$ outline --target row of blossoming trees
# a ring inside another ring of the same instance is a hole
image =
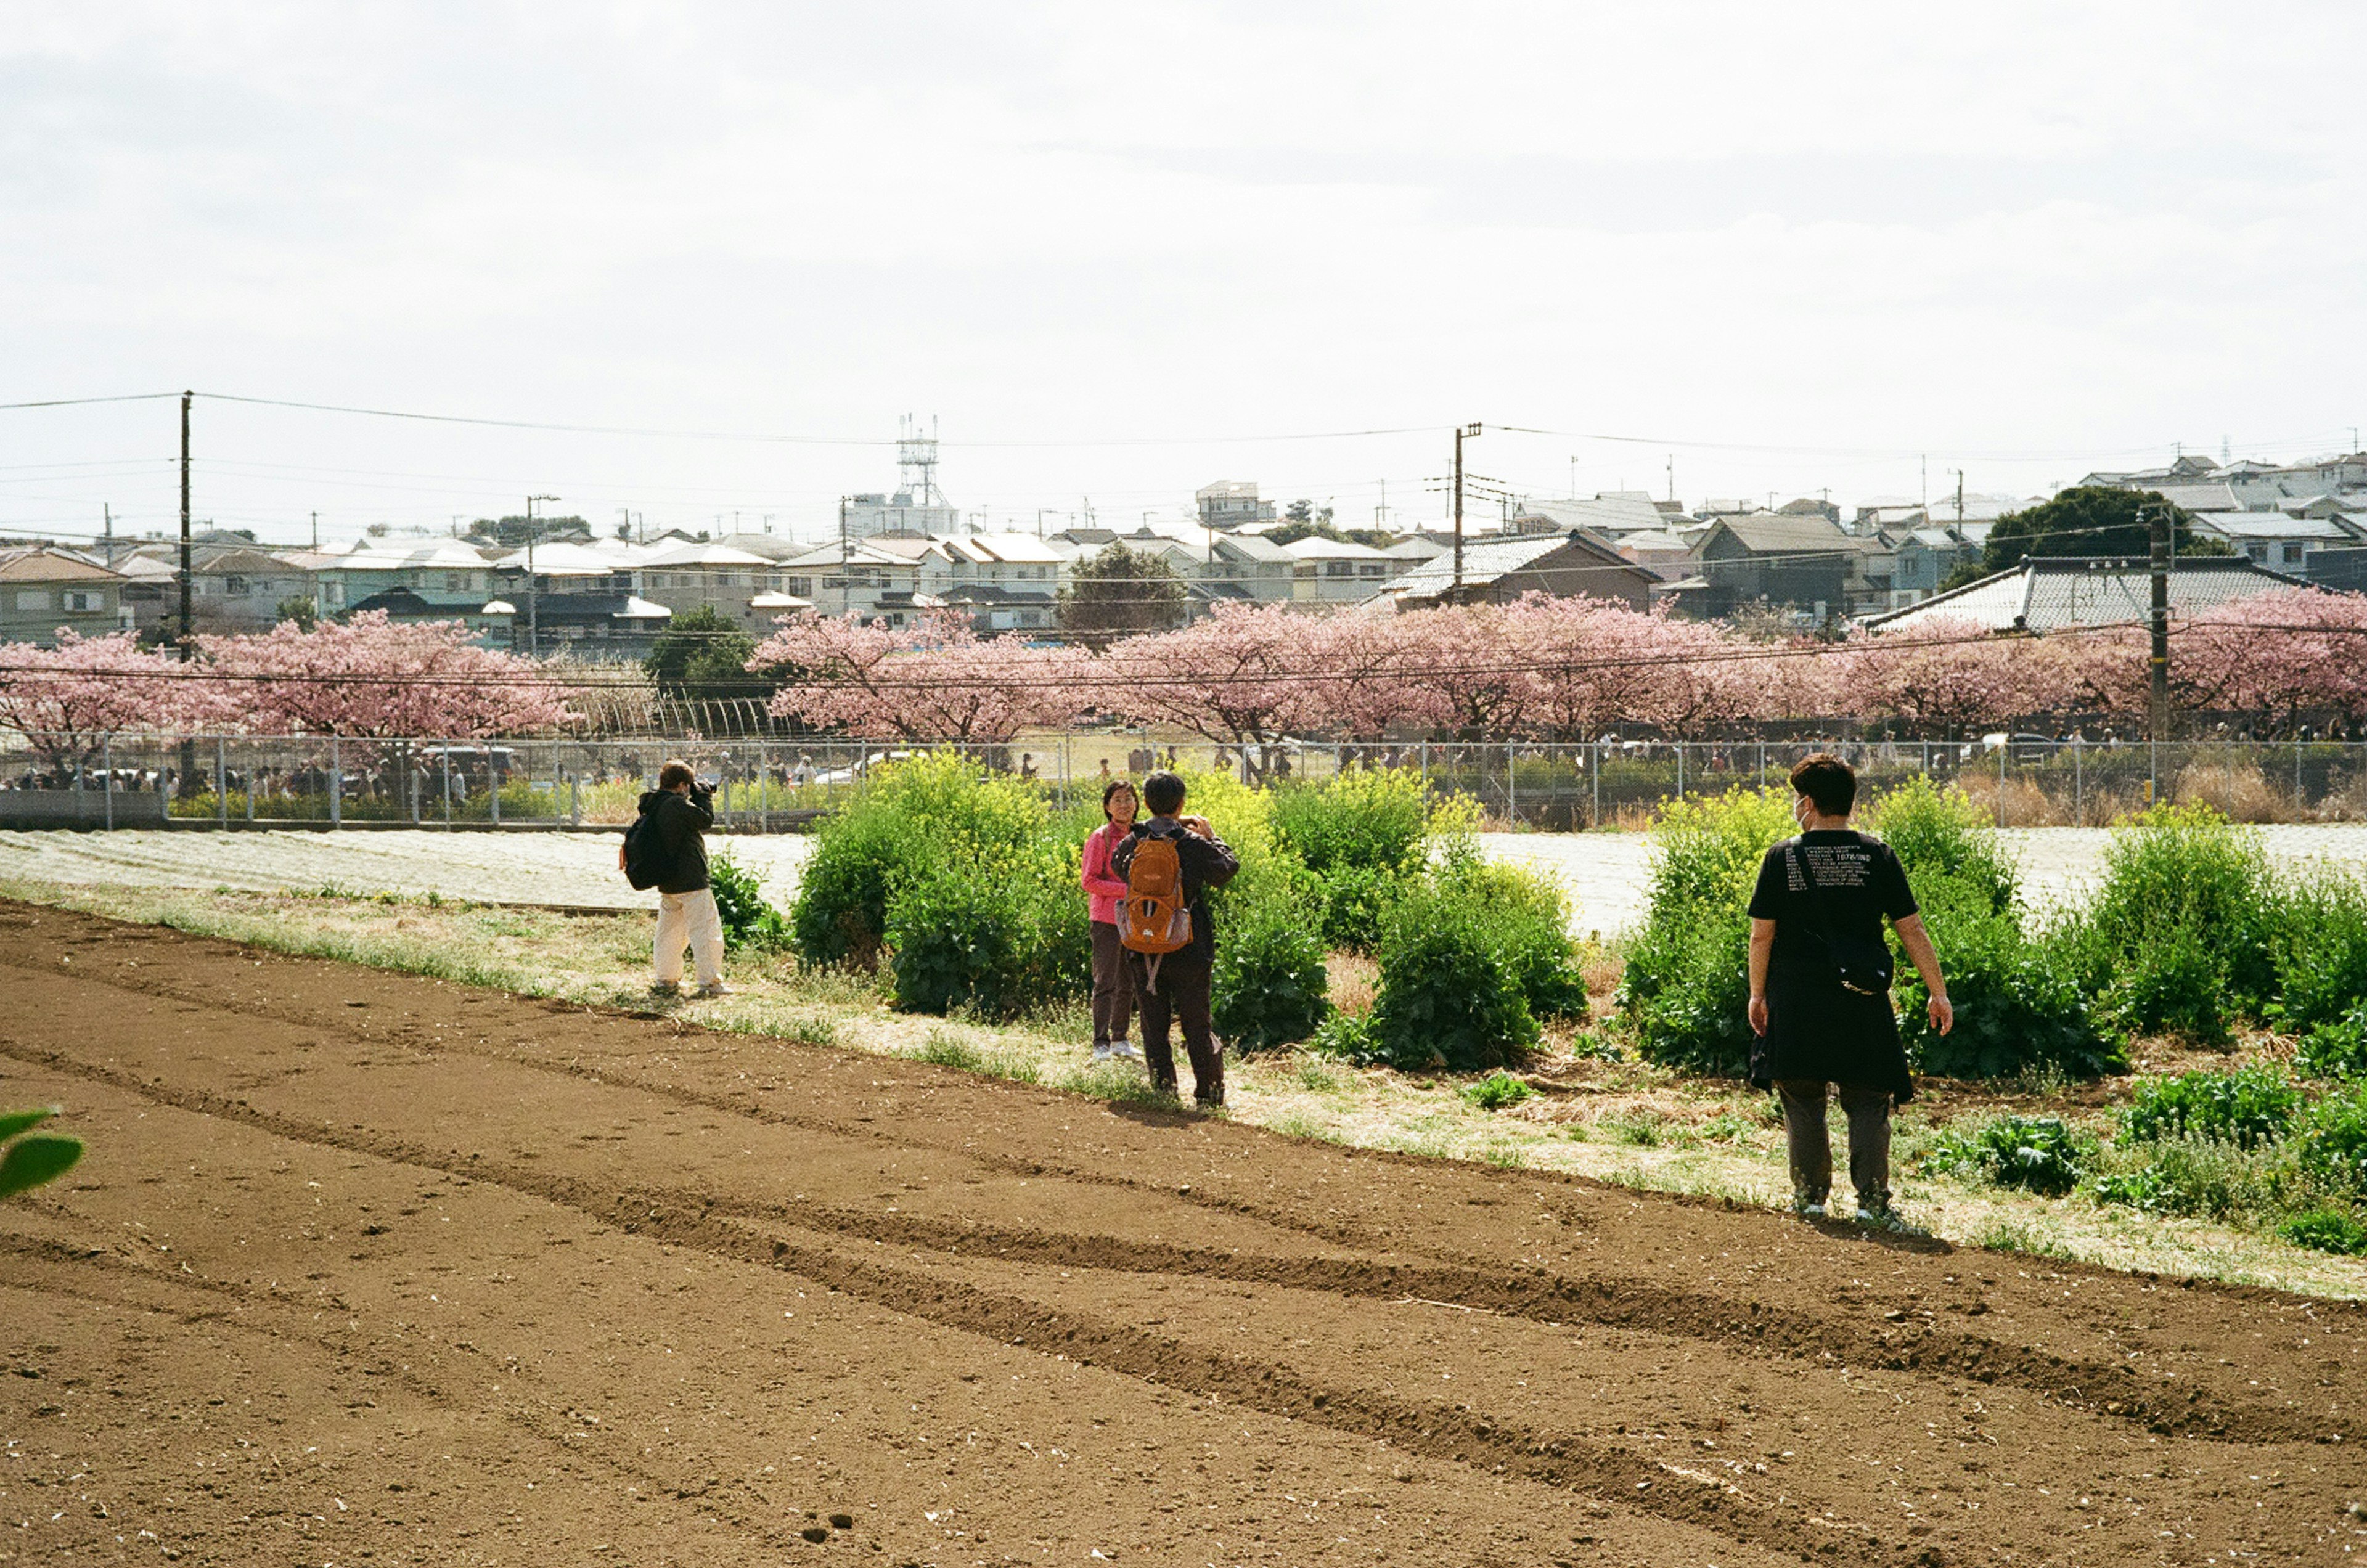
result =
[[[1283,607],[1228,608],[1183,630],[1126,637],[1099,653],[978,637],[959,616],[935,614],[911,630],[807,615],[790,618],[758,650],[750,669],[794,672],[772,704],[776,715],[861,736],[990,743],[1096,715],[1176,728],[1215,742],[1249,749],[1310,734],[1361,740],[1415,734],[1477,739],[1573,740],[1635,727],[1682,739],[1764,720],[1880,723],[1903,735],[1942,739],[2074,714],[2142,724],[2148,700],[2147,637],[2142,627],[1998,638],[1965,623],[1829,642],[1754,643],[1725,628],[1594,600],[1534,596],[1516,604],[1316,618]],[[2367,720],[2367,597],[2293,589],[2256,596],[2177,624],[2172,643],[2173,699],[2181,710],[2234,716],[2262,735],[2291,733],[2306,719]]]
[[[786,619],[749,666],[783,677],[775,714],[865,738],[1002,743],[1026,728],[1103,716],[1172,728],[1229,746],[1255,749],[1292,737],[1576,740],[1626,728],[1686,738],[1765,720],[1881,723],[1904,735],[1943,738],[2073,714],[2142,723],[2147,694],[2146,637],[2137,626],[2043,637],[1991,637],[1965,624],[1828,642],[1754,643],[1727,629],[1593,600],[1534,597],[1510,606],[1471,605],[1392,615],[1306,615],[1283,607],[1228,608],[1183,630],[1127,637],[1098,652],[978,637],[961,616],[936,613],[911,629],[805,615]],[[474,646],[459,624],[399,625],[373,613],[305,630],[290,623],[261,635],[199,637],[194,662],[137,647],[129,635],[0,651],[0,725],[29,735],[52,767],[88,761],[106,736],[128,731],[459,739],[534,734],[573,720],[569,682],[551,669]],[[2236,716],[2262,735],[2289,734],[2307,719],[2367,720],[2367,596],[2282,589],[2207,613],[2173,628],[2173,696],[2181,709]]]
[[[535,733],[570,720],[566,687],[548,671],[509,655],[476,647],[460,623],[396,625],[374,611],[306,630],[289,621],[264,634],[198,637],[194,660],[140,647],[130,634],[85,639],[64,631],[52,649],[15,643],[0,647],[0,724],[25,734],[48,768],[66,770],[90,762],[108,736],[127,732],[334,736],[368,739],[419,737],[455,739]]]

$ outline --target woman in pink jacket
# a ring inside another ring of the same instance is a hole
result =
[[[1103,800],[1106,821],[1091,834],[1082,852],[1080,883],[1089,896],[1092,942],[1093,1060],[1136,1059],[1138,1055],[1128,1037],[1133,1010],[1132,987],[1116,925],[1118,902],[1127,894],[1127,882],[1113,874],[1111,863],[1113,849],[1130,833],[1138,809],[1137,796],[1130,782],[1119,777],[1105,784]]]

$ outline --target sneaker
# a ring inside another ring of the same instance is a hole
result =
[[[1138,1061],[1142,1060],[1139,1054],[1128,1040],[1121,1039],[1111,1043],[1108,1048],[1109,1055],[1115,1059],[1124,1061]]]
[[[730,994],[730,987],[719,981],[711,985],[701,985],[697,989],[696,996],[701,998],[714,998]]]
[[[1093,1049],[1093,1060],[1097,1063],[1105,1063],[1113,1059],[1116,1054],[1116,1049],[1111,1043],[1104,1043],[1095,1044]]]
[[[673,998],[680,995],[680,986],[675,982],[659,982],[651,985],[649,989],[650,995],[656,998]]]
[[[1795,1215],[1806,1219],[1821,1219],[1827,1215],[1827,1207],[1824,1201],[1804,1197],[1795,1197],[1792,1207]]]
[[[1859,1224],[1893,1234],[1912,1235],[1920,1233],[1888,1205],[1872,1206],[1861,1206],[1856,1210],[1855,1220]]]

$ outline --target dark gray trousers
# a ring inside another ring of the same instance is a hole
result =
[[[1090,926],[1092,941],[1092,1009],[1094,1046],[1099,1047],[1129,1039],[1134,1005],[1133,979],[1116,925],[1094,920]]]
[[[1832,1176],[1832,1158],[1827,1122],[1828,1086],[1823,1080],[1776,1080],[1774,1087],[1784,1111],[1791,1178],[1795,1196],[1821,1203],[1829,1198]],[[1852,1180],[1860,1207],[1883,1208],[1890,1203],[1889,1160],[1891,1090],[1852,1084],[1833,1086],[1847,1119]]]

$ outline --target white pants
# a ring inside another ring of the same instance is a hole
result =
[[[695,958],[698,983],[702,986],[720,985],[724,934],[719,910],[711,889],[699,889],[686,894],[661,894],[654,947],[654,975],[659,985],[676,985],[682,979],[685,942]]]

